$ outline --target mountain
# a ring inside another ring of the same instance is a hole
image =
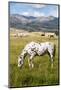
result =
[[[10,15],[9,21],[10,27],[12,27],[20,29],[24,29],[28,31],[58,31],[58,27],[59,25],[58,24],[59,18],[51,16],[45,17],[46,16],[37,17],[29,16],[25,16],[17,14],[14,14]]]

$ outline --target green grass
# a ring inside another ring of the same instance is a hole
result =
[[[31,86],[35,86],[50,85],[58,85],[59,83],[58,69],[59,65],[58,67],[58,60],[59,62],[58,57],[58,39],[56,38],[50,38],[52,39],[45,37],[41,37],[41,36],[37,34],[37,35],[24,37],[20,38],[22,37],[10,37],[10,49],[9,47],[10,51],[9,49],[10,53],[9,68],[9,87],[22,87]],[[50,66],[50,61],[48,60],[50,60],[48,55],[46,54],[43,56],[36,56],[33,60],[34,64],[34,68],[30,70],[28,64],[28,56],[25,58],[23,67],[21,68],[23,69],[18,68],[17,64],[18,58],[19,55],[24,47],[27,43],[31,42],[32,41],[41,42],[50,41],[55,43],[56,45],[56,51],[54,61],[54,66],[52,70]]]

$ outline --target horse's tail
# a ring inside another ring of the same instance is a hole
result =
[[[55,58],[56,47],[55,43],[54,45],[53,57],[54,56]]]

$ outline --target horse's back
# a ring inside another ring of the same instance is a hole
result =
[[[50,42],[45,42],[39,43],[35,42],[31,42],[27,44],[23,50],[23,52],[25,52],[30,55],[34,55],[35,54],[39,55],[39,56],[44,54],[44,53],[48,51],[52,56],[54,53],[54,43]]]
[[[46,45],[49,47],[53,48],[54,47],[54,43],[50,42],[46,42]]]

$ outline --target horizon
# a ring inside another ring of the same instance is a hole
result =
[[[18,15],[26,17],[31,17],[38,18],[38,16],[33,16],[29,16],[18,14],[10,14],[13,15]],[[59,18],[51,15],[49,16],[39,16],[40,17],[47,17],[45,18],[49,17],[52,17]]]

